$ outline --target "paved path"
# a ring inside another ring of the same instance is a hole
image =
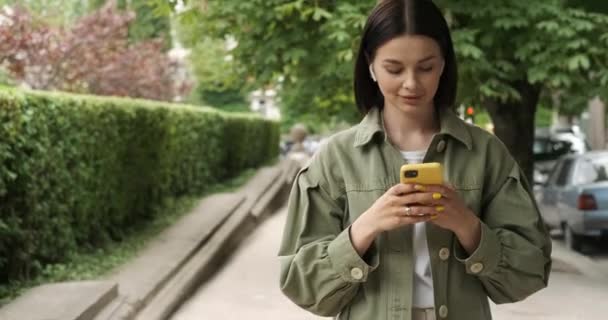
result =
[[[279,265],[277,255],[286,213],[284,208],[261,224],[251,236],[247,238],[221,270],[200,289],[174,316],[171,320],[198,320],[202,319],[241,320],[271,320],[275,319],[288,320],[325,319],[313,315],[301,309],[284,297],[279,288]]]
[[[279,266],[276,256],[285,218],[285,210],[281,209],[258,228],[241,246],[218,274],[199,290],[174,316],[171,320],[191,320],[208,319],[289,320],[322,319],[300,309],[284,297],[278,288]],[[554,320],[605,319],[608,312],[608,284],[594,281],[580,275],[557,272],[553,272],[549,287],[520,303],[497,306],[492,305],[495,320]]]

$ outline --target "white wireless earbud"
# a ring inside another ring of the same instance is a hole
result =
[[[374,73],[372,64],[370,64],[369,67],[370,74],[372,79],[373,79],[374,82],[377,82],[377,79],[375,73]]]

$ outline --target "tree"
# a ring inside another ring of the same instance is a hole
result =
[[[589,98],[602,93],[608,79],[605,54],[608,50],[608,20],[606,15],[577,9],[562,0],[526,1],[473,0],[469,1],[447,0],[436,0],[444,12],[452,28],[461,74],[458,102],[484,106],[489,112],[495,125],[495,132],[503,141],[531,179],[532,173],[532,149],[535,113],[539,99],[544,98],[551,102],[573,96]],[[255,0],[247,1],[225,0],[190,1],[202,5],[205,18],[198,22],[200,33],[220,37],[233,36],[239,44],[233,52],[235,61],[242,64],[254,81],[260,84],[274,83],[283,76],[281,95],[285,114],[305,116],[320,121],[342,118],[353,122],[357,120],[352,94],[352,66],[353,58],[367,14],[376,1],[354,1]]]
[[[55,27],[33,17],[27,10],[19,7],[6,7],[0,13],[4,22],[0,26],[0,63],[4,65],[14,79],[34,89],[61,90],[73,92],[136,97],[160,100],[172,100],[175,95],[187,90],[187,86],[176,88],[173,81],[173,64],[163,50],[163,43],[159,40],[150,40],[130,43],[128,37],[128,27],[134,18],[133,12],[119,12],[110,1],[107,5],[79,19],[69,28]]]
[[[153,3],[151,3],[147,0],[118,0],[118,9],[135,12],[136,18],[129,26],[129,37],[131,40],[136,42],[151,39],[163,39],[165,49],[171,48],[171,36],[170,32],[171,28],[170,16],[158,14],[154,11],[155,8]]]
[[[366,14],[373,6],[374,2],[346,1],[308,1],[253,0],[249,1],[191,1],[192,9],[184,14],[186,23],[192,25],[190,35],[197,40],[209,36],[221,39],[232,36],[239,45],[230,52],[244,75],[254,86],[261,87],[271,86],[279,88],[284,123],[288,125],[304,117],[307,123],[314,128],[320,123],[347,121],[354,122],[359,119],[352,93],[352,63],[358,36],[365,22]]]
[[[235,111],[246,112],[250,111],[247,96],[247,91],[252,89],[246,73],[241,65],[234,61],[232,50],[235,44],[232,39],[212,37],[201,33],[197,22],[205,18],[200,11],[192,11],[191,23],[177,23],[176,34],[181,44],[189,49],[188,62],[191,74],[196,80],[196,85],[190,98],[191,103],[206,105],[222,109],[226,111]]]
[[[544,96],[554,103],[572,102],[582,98],[588,99],[598,94],[603,94],[608,80],[608,60],[605,54],[608,48],[608,16],[584,11],[566,6],[563,1],[553,0],[534,2],[521,0],[505,1],[489,1],[473,0],[464,2],[455,0],[440,0],[439,4],[444,7],[451,23],[461,67],[461,82],[460,100],[480,103],[486,107],[494,122],[496,135],[504,142],[530,179],[532,175],[532,148],[534,132],[534,118],[539,100]]]
[[[208,105],[228,111],[238,111],[247,112],[249,109],[246,94],[247,80],[234,62],[226,40],[206,37],[191,43],[192,47],[189,56],[189,62],[191,66],[193,76],[197,79],[196,87],[193,91],[192,103]]]
[[[602,1],[577,0],[570,0],[566,1],[566,5],[593,12],[600,13],[604,13],[604,14],[608,13],[608,2]]]

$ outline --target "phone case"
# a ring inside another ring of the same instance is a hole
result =
[[[432,185],[439,185],[443,184],[443,172],[441,163],[433,162],[435,163],[407,164],[406,164],[401,167],[400,174],[400,179],[401,183],[413,184]]]

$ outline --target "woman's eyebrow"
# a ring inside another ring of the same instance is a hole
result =
[[[392,59],[386,59],[382,61],[385,63],[402,65],[402,62],[398,60]],[[421,63],[432,60],[433,59],[437,57],[435,55],[431,55],[418,61],[417,63]]]
[[[435,55],[431,55],[427,57],[418,61],[418,63],[420,63],[428,61],[433,59],[437,57]]]
[[[400,61],[392,59],[386,59],[382,61],[385,63],[393,64],[397,64],[401,65],[402,63]]]

